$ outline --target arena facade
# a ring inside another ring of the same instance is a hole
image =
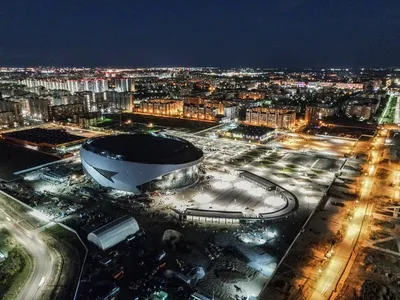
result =
[[[145,133],[123,134],[98,137],[87,140],[82,146],[80,153],[82,165],[85,173],[102,186],[129,192],[140,193],[144,190],[153,190],[158,189],[162,190],[182,188],[195,183],[198,179],[198,164],[203,161],[204,157],[203,151],[187,141],[179,138],[163,134]]]

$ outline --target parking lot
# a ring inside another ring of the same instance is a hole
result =
[[[272,142],[270,144],[275,147],[291,150],[294,150],[304,152],[311,152],[322,155],[344,156],[350,154],[352,150],[356,143],[356,139],[350,139],[337,137],[321,136],[312,136],[300,134],[288,134],[286,135],[282,135],[280,136]]]
[[[238,171],[246,170],[263,177],[281,186],[296,195],[300,202],[300,209],[310,211],[320,199],[344,163],[342,151],[353,145],[346,140],[338,139],[321,140],[317,137],[310,137],[306,139],[294,137],[285,138],[279,137],[264,145],[224,139],[212,139],[200,136],[190,135],[178,132],[169,132],[189,140],[204,151],[205,155],[204,165],[205,169],[205,177],[209,179],[193,188],[188,189],[182,193],[178,192],[173,196],[167,196],[163,198],[167,203],[172,204],[177,208],[182,210],[188,207],[193,207],[206,210],[237,211],[242,211],[249,216],[253,216],[264,211],[278,210],[285,204],[280,195],[269,191],[246,180],[238,177]],[[294,151],[277,146],[288,143],[299,148],[303,145],[310,145],[310,139],[315,144],[319,143],[321,147],[324,146],[326,151]]]

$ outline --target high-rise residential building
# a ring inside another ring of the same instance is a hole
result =
[[[15,124],[13,123],[17,123],[21,125],[23,124],[22,111],[22,104],[18,102],[8,100],[4,99],[0,99],[0,113],[2,113],[1,120],[1,125],[6,125],[11,126]]]
[[[283,129],[287,129],[294,125],[296,121],[296,112],[293,110],[284,109],[280,108],[276,108],[256,107],[257,108],[248,109],[246,113],[246,121],[248,124]]]
[[[132,111],[134,107],[134,92],[136,91],[135,84],[134,82],[131,83],[130,92],[130,101],[128,109],[130,111]]]
[[[228,105],[224,105],[224,112],[223,114],[229,119],[235,119],[239,117],[239,106],[235,104],[226,104]]]
[[[201,120],[215,120],[215,115],[217,115],[218,111],[218,107],[212,106],[205,104],[189,104],[185,103],[183,107],[183,116],[186,118]]]
[[[345,111],[346,116],[351,117],[355,117],[364,120],[370,119],[376,112],[378,108],[380,103],[380,99],[378,98],[355,98],[346,102]]]
[[[239,94],[239,98],[245,100],[258,100],[263,99],[265,98],[265,94],[264,92],[254,91],[240,91]]]
[[[367,120],[371,118],[373,114],[373,109],[371,106],[365,105],[355,105],[350,107],[348,107],[350,108],[346,111],[348,116],[354,116],[360,119],[361,120]]]
[[[70,119],[72,120],[76,120],[78,116],[83,116],[84,112],[83,103],[76,103],[78,104],[57,105],[50,108],[51,112],[51,116],[52,120],[58,121],[62,121]]]
[[[133,112],[137,113],[141,113],[154,115],[175,116],[181,116],[183,109],[183,101],[179,100],[157,99],[154,100],[142,101],[138,107],[133,107]]]
[[[327,117],[335,115],[338,111],[340,109],[336,106],[329,105],[325,104],[316,104],[314,105],[308,105],[306,106],[305,119],[306,123],[313,124],[319,123],[317,122]]]
[[[33,79],[29,78],[21,81],[20,83],[25,85],[30,88],[38,86],[42,86],[49,90],[67,90],[72,94],[83,91],[99,92],[103,92],[108,90],[108,80],[103,78],[89,79],[76,80],[70,79],[65,80],[55,79]]]
[[[224,115],[224,105],[221,100],[218,105],[218,115]]]
[[[8,111],[0,111],[0,126],[13,126],[13,125],[15,121],[15,117],[13,113],[14,112]]]
[[[132,81],[128,78],[115,78],[114,81],[115,91],[120,92],[126,92],[130,91],[130,81]]]
[[[44,98],[34,98],[32,97],[28,99],[28,112],[31,117],[38,120],[49,120],[50,118],[50,103],[51,105],[50,99]]]

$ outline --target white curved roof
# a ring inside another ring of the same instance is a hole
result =
[[[124,216],[109,223],[99,228],[88,234],[88,240],[96,245],[103,250],[105,250],[125,240],[129,235],[133,235],[139,230],[139,226],[137,222],[133,217],[129,216]]]
[[[202,156],[196,160],[181,164],[154,164],[140,163],[114,159],[81,148],[80,153],[81,162],[84,170],[91,178],[104,187],[109,187],[117,190],[121,190],[136,193],[140,193],[137,187],[169,173],[194,166],[201,162],[205,158]]]

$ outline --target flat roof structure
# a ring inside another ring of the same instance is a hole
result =
[[[86,138],[76,135],[71,134],[64,130],[60,129],[53,129],[35,128],[29,129],[16,131],[4,133],[2,135],[4,139],[14,142],[22,144],[28,144],[34,146],[43,146],[53,148],[59,147],[64,145],[68,145],[73,143],[86,140]]]
[[[271,132],[275,130],[274,128],[267,127],[261,126],[257,126],[241,124],[239,126],[230,130],[230,132],[234,133],[238,133],[251,136],[262,136]]]
[[[268,180],[253,173],[247,171],[243,171],[238,175],[241,177],[249,180],[268,189],[272,189],[276,188],[276,184],[273,183]]]
[[[0,140],[0,155],[1,159],[0,170],[0,180],[6,181],[6,182],[15,180],[21,178],[13,173],[49,164],[58,161],[58,158],[44,153],[8,143],[4,141]]]
[[[205,217],[210,218],[216,218],[237,219],[242,218],[244,217],[242,212],[233,211],[229,212],[230,211],[219,211],[209,210],[195,209],[189,208],[187,209],[186,209],[184,214],[187,216]]]
[[[257,126],[242,124],[238,126],[230,129],[224,133],[225,136],[236,137],[248,139],[252,139],[261,140],[271,135],[272,135],[275,130],[276,129],[268,127],[262,126]]]

